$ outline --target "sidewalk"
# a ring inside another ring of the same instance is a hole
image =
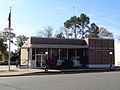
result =
[[[17,66],[11,66],[11,71],[8,71],[8,66],[0,66],[0,77],[4,77],[17,76],[23,76],[38,75],[46,75],[61,74],[66,74],[81,73],[86,73],[101,72],[111,72],[112,70],[112,72],[116,71],[120,71],[120,67],[119,69],[109,70],[111,69],[63,69],[59,70],[53,69],[48,69],[48,71],[46,71],[43,69],[19,69],[15,67]]]
[[[14,76],[22,76],[35,75],[39,75],[37,74],[41,75],[52,74],[62,73],[61,72],[60,70],[50,70],[46,71],[43,69],[18,69],[18,70],[4,71],[0,71],[0,77]]]
[[[41,74],[39,75],[53,74],[61,73],[61,71],[60,70],[50,69],[47,71],[46,71],[43,69],[23,69],[15,68],[17,67],[13,65],[13,66],[10,67],[10,71],[8,71],[8,66],[0,66],[0,77],[14,76],[25,76],[32,75],[36,75]]]

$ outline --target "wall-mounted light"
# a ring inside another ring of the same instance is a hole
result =
[[[108,53],[111,55],[114,53],[110,52]]]
[[[48,54],[47,50],[45,53],[46,54]]]

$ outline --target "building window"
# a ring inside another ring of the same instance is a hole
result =
[[[67,60],[67,49],[60,49],[60,59],[63,60]]]
[[[36,50],[36,54],[46,54],[44,53],[48,50],[45,48],[37,48]]]
[[[73,60],[75,57],[75,49],[68,49],[68,60]]]
[[[32,60],[35,60],[35,48],[32,48]]]
[[[56,58],[58,61],[59,57],[59,49],[52,49],[52,57]]]
[[[82,49],[77,49],[77,56],[83,57],[83,53],[86,51]]]

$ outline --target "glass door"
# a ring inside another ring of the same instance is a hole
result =
[[[44,54],[39,54],[37,55],[36,56],[36,67],[45,67],[46,59],[47,56]]]
[[[41,67],[41,55],[36,55],[36,67]]]

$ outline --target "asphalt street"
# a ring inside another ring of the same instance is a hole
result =
[[[71,74],[67,74],[51,75],[47,75],[31,76],[24,76],[8,77],[0,77],[0,90],[120,90],[120,72],[102,72],[100,73],[87,73]]]

